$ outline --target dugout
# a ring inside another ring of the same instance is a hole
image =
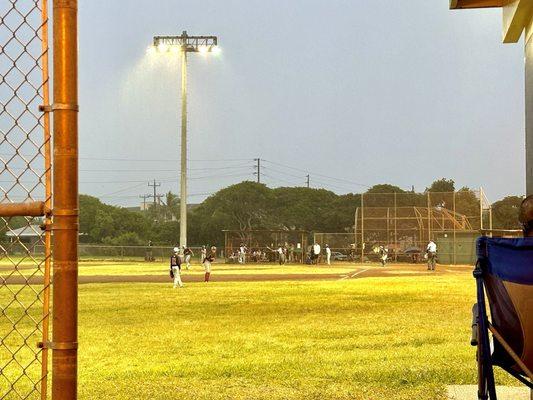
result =
[[[292,263],[305,263],[305,257],[309,244],[308,242],[309,232],[301,230],[223,230],[224,234],[224,255],[227,263],[236,263],[240,246],[244,244],[248,250],[246,256],[246,262],[266,263],[278,261],[278,255],[276,249],[280,246],[285,246],[287,249],[287,262]]]
[[[480,231],[468,231],[456,232],[451,231],[447,232],[437,232],[435,235],[435,242],[437,245],[437,253],[438,263],[443,264],[469,264],[474,265],[476,260],[476,240],[480,235]]]

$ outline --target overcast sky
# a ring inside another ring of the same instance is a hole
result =
[[[149,193],[148,178],[161,182],[160,192],[178,191],[180,62],[176,57],[148,55],[146,51],[154,34],[179,34],[185,29],[191,34],[218,35],[223,54],[215,58],[192,53],[189,65],[189,116],[190,202],[198,202],[220,188],[245,179],[253,179],[253,158],[263,158],[263,181],[270,186],[303,186],[308,172],[312,187],[324,187],[339,193],[364,191],[366,185],[387,183],[423,191],[435,178],[453,178],[459,186],[484,187],[492,202],[506,195],[524,193],[524,88],[523,45],[501,45],[501,10],[449,12],[447,0],[282,0],[215,0],[203,1],[93,0],[80,2],[80,116],[80,192],[95,195],[112,204],[139,205],[139,195]]]

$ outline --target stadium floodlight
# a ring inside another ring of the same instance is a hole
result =
[[[207,55],[209,53],[217,54],[221,51],[218,47],[218,38],[215,36],[189,36],[185,30],[180,36],[155,36],[153,39],[153,49],[156,49],[158,53],[169,53],[178,55],[182,57],[181,80],[182,85],[181,90],[181,158],[180,181],[180,246],[187,246],[187,53],[199,53]]]

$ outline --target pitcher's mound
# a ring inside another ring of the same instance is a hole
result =
[[[453,400],[477,400],[477,385],[451,385],[447,387],[447,391],[448,399]],[[498,400],[528,400],[533,399],[530,395],[530,391],[528,388],[520,387],[497,386],[496,390],[497,392]]]

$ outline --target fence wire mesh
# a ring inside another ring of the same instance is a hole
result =
[[[437,241],[439,260],[446,264],[464,264],[473,262],[475,255],[474,243],[476,238],[483,229],[491,229],[492,222],[490,204],[482,190],[476,191],[467,188],[454,192],[435,192],[415,193],[411,192],[393,193],[364,193],[357,200],[353,231],[348,233],[315,233],[315,241],[323,246],[327,243],[333,250],[345,254],[348,259],[363,261],[375,261],[379,259],[379,245],[387,248],[390,259],[395,261],[420,262],[430,239]]]
[[[40,111],[40,105],[48,105],[48,73],[47,0],[1,0],[0,5],[0,136],[0,204],[15,203],[44,202],[48,209],[51,201],[50,184],[51,172],[50,153],[49,115]],[[49,217],[30,217],[21,215],[0,218],[0,399],[45,399],[47,393],[48,351],[39,347],[38,342],[47,342],[49,313],[50,233],[43,227],[50,226]],[[45,251],[35,252],[36,246],[41,246]]]

